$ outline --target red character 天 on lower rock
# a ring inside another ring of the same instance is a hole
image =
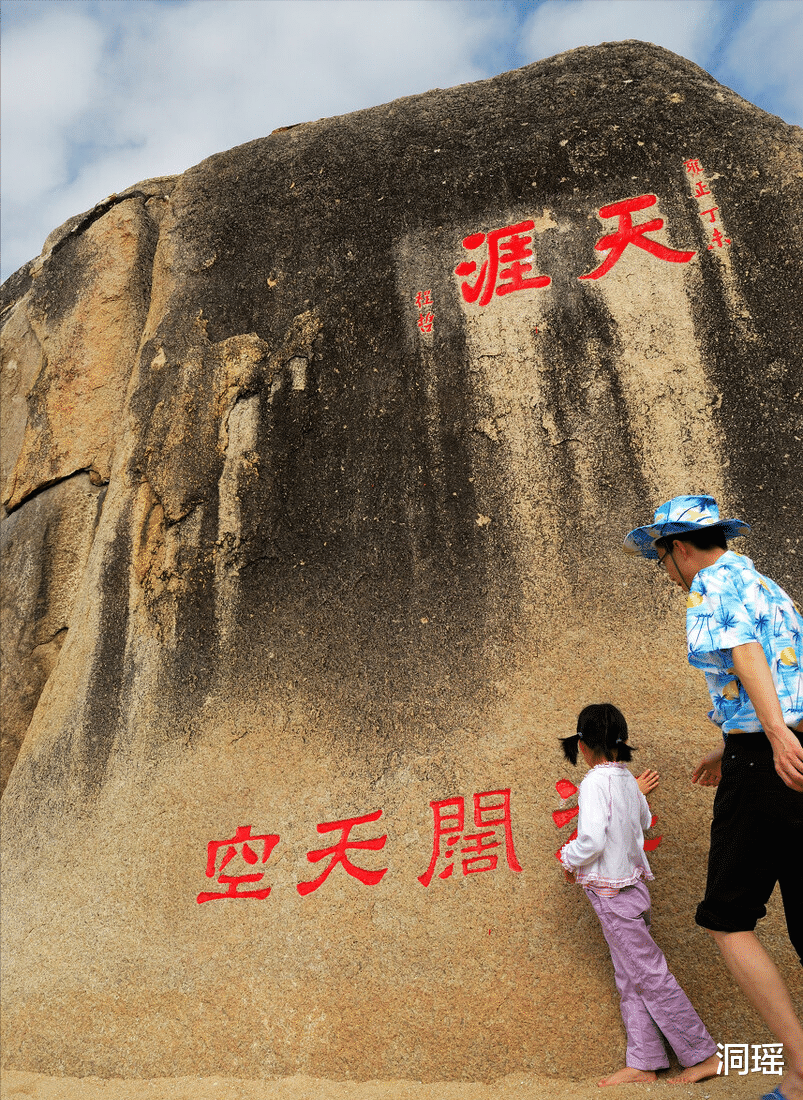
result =
[[[356,826],[378,820],[382,815],[382,809],[369,814],[332,822],[326,822],[316,825],[317,830],[320,834],[341,830],[341,836],[333,846],[308,852],[307,859],[314,863],[331,856],[330,862],[319,876],[314,880],[300,883],[296,886],[298,893],[304,896],[318,889],[338,864],[342,864],[345,871],[350,875],[366,885],[378,885],[388,869],[366,870],[355,865],[346,856],[347,851],[355,849],[380,850],[385,846],[387,835],[367,840],[355,841],[349,840],[350,831]]]

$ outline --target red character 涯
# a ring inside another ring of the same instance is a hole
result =
[[[664,219],[658,218],[634,225],[632,215],[657,203],[657,195],[647,194],[638,197],[627,199],[602,207],[598,212],[600,218],[619,218],[619,226],[615,231],[602,237],[593,247],[599,252],[608,251],[608,256],[594,271],[578,276],[580,280],[601,278],[615,265],[629,244],[640,248],[661,260],[678,263],[686,263],[695,255],[695,251],[682,251],[669,248],[645,235],[663,228]]]
[[[460,850],[463,876],[496,869],[499,856],[491,850],[500,847],[500,841],[496,837],[496,827],[503,827],[508,868],[516,872],[522,871],[514,849],[509,789],[474,793],[474,826],[484,831],[476,833],[465,833],[465,816],[464,799],[460,797],[430,802],[434,817],[433,851],[429,867],[425,873],[419,876],[419,881],[426,887],[431,882],[439,858],[443,857],[447,864],[437,877],[445,879],[453,875],[455,852]]]
[[[337,865],[341,863],[347,873],[367,885],[375,885],[380,882],[388,869],[366,870],[355,865],[347,858],[346,851],[354,849],[381,850],[387,841],[386,835],[376,838],[360,841],[349,841],[350,830],[358,825],[375,821],[382,815],[382,809],[370,814],[332,822],[321,823],[316,826],[318,833],[323,833],[341,830],[341,836],[333,846],[308,852],[307,860],[314,863],[331,856],[331,861],[319,876],[315,880],[299,883],[296,887],[298,893],[304,896],[319,888]]]
[[[257,882],[264,878],[264,872],[249,873],[236,875],[224,874],[224,870],[238,854],[247,865],[252,866],[260,862],[260,857],[251,845],[262,845],[261,863],[265,864],[280,838],[277,834],[251,836],[251,825],[238,827],[233,837],[226,840],[208,842],[206,875],[209,879],[217,876],[218,884],[228,886],[227,892],[200,892],[196,899],[199,904],[209,901],[227,898],[252,898],[257,900],[267,898],[271,891],[271,886],[253,890],[239,890],[240,884]],[[217,863],[218,855],[221,849],[225,849],[219,867]]]
[[[473,284],[466,279],[461,284],[461,292],[466,302],[487,306],[495,293],[499,296],[522,290],[543,288],[551,283],[551,277],[543,275],[531,276],[533,251],[531,247],[534,224],[533,220],[526,220],[514,225],[509,225],[486,233],[478,232],[463,239],[463,247],[472,252],[487,242],[487,255]],[[459,277],[471,276],[476,270],[477,263],[472,260],[460,262],[454,270]]]

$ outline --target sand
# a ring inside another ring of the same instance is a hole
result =
[[[603,1097],[607,1100],[659,1100],[757,1100],[778,1085],[780,1077],[755,1073],[710,1079],[695,1085],[672,1085],[665,1074],[654,1084],[618,1086],[600,1089],[595,1079],[579,1081],[515,1074],[491,1083],[453,1082],[421,1082],[398,1080],[359,1082],[326,1080],[300,1076],[269,1080],[247,1080],[223,1077],[138,1079],[60,1078],[6,1069],[0,1081],[0,1099],[5,1100],[167,1100],[543,1100],[590,1100]]]

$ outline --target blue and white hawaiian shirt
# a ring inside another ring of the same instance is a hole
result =
[[[687,602],[688,662],[704,672],[714,708],[708,715],[724,731],[759,731],[761,727],[750,699],[735,674],[732,661],[733,647],[757,640],[764,649],[787,726],[796,726],[803,718],[803,617],[786,592],[773,581],[757,572],[750,558],[728,550],[714,564],[699,571],[692,583]]]

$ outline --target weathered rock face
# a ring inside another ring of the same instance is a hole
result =
[[[572,52],[492,80],[288,129],[205,161],[179,178],[146,182],[68,224],[4,287],[4,661],[10,760],[22,744],[4,796],[7,1064],[51,1073],[148,1075],[198,1073],[488,1079],[521,1069],[580,1075],[616,1063],[621,1027],[605,945],[584,897],[564,884],[552,854],[571,831],[552,820],[566,768],[555,747],[585,703],[609,698],[626,710],[641,764],[656,767],[655,934],[717,1040],[767,1041],[691,916],[703,882],[711,793],[689,787],[690,766],[715,739],[702,682],[684,665],[682,600],[657,573],[620,555],[622,535],[673,493],[709,491],[755,527],[746,551],[793,594],[803,592],[800,549],[801,132],[749,105],[693,65],[652,45],[625,43]],[[797,981],[776,906],[765,923],[781,970]]]

